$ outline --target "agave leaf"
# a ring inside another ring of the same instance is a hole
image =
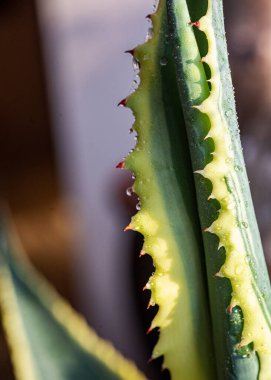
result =
[[[208,6],[207,13],[194,25],[204,32],[208,43],[208,51],[205,57],[200,56],[201,42],[196,40],[189,12],[194,12],[197,6],[196,2],[190,1],[190,8],[185,0],[167,0],[168,14],[174,31],[173,36],[175,51],[175,61],[178,74],[180,92],[186,123],[197,193],[199,214],[203,233],[212,317],[218,374],[220,379],[266,380],[271,378],[271,290],[251,198],[241,147],[225,39],[222,5],[222,0],[201,1]],[[210,91],[202,61],[209,66],[210,73]]]
[[[158,304],[159,310],[152,323],[151,328],[158,327],[160,332],[159,339],[153,353],[153,358],[164,355],[163,367],[169,369],[173,380],[210,379],[214,378],[214,366],[208,301],[201,259],[203,255],[201,234],[196,205],[192,171],[186,134],[176,80],[171,40],[168,26],[165,0],[160,0],[157,12],[150,16],[153,26],[152,37],[144,44],[133,50],[134,59],[140,66],[140,83],[138,89],[121,104],[130,107],[135,117],[134,129],[137,133],[137,144],[122,166],[133,171],[135,178],[133,188],[139,197],[141,210],[132,218],[131,223],[128,227],[143,234],[144,238],[143,252],[150,254],[157,269],[145,286],[152,291],[150,304]]]
[[[76,313],[34,269],[22,254],[15,253],[14,235],[10,238],[6,229],[1,222],[0,235],[0,303],[4,328],[11,351],[11,355],[14,366],[15,375],[18,380],[46,380],[50,379],[63,380],[112,380],[127,379],[127,372],[131,380],[146,380],[145,376],[139,372],[133,364],[124,358],[107,342],[99,338],[88,326],[82,317]]]

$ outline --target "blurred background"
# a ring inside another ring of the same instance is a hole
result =
[[[15,224],[25,250],[34,264],[85,317],[101,336],[112,341],[126,356],[135,360],[151,379],[169,379],[168,373],[159,373],[159,363],[148,362],[152,346],[158,335],[154,332],[147,337],[146,332],[155,310],[145,311],[148,301],[148,292],[140,292],[152,270],[151,261],[147,256],[139,260],[140,238],[133,233],[122,233],[135,211],[136,198],[128,198],[124,192],[133,183],[129,173],[115,170],[115,166],[134,145],[134,136],[128,133],[134,119],[128,109],[117,109],[117,102],[131,92],[135,75],[131,57],[125,51],[144,41],[149,26],[145,16],[153,11],[154,0],[108,0],[104,2],[93,0],[0,0],[0,184],[0,197],[9,204]],[[271,81],[271,3],[267,0],[226,0],[225,5],[226,28],[244,152],[259,224],[269,267],[271,267]],[[0,364],[2,377],[6,380],[13,378],[4,337],[1,333]]]

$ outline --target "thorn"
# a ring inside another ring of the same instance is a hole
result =
[[[124,53],[132,54],[130,55],[134,56],[135,48],[132,49],[128,50],[127,49]]]
[[[224,276],[221,271],[219,271],[213,275],[216,277],[224,278]]]
[[[148,16],[147,14],[145,18],[148,20],[151,20],[152,18],[152,14],[148,14]]]
[[[225,246],[220,242],[219,242],[218,246],[218,250],[223,247]]]
[[[140,252],[139,257],[141,257],[145,255],[147,253],[142,249]]]
[[[143,287],[143,291],[148,290],[150,290],[150,284],[148,283]]]
[[[203,175],[204,174],[204,170],[197,170],[193,172],[195,173],[193,174],[198,174]]]
[[[206,57],[200,57],[202,58],[198,61],[202,63],[205,62],[206,62]]]
[[[150,326],[146,333],[147,335],[153,330],[152,326]]]
[[[212,226],[210,226],[206,228],[201,231],[205,233],[208,232],[212,233]]]
[[[228,308],[228,311],[231,316],[232,312],[234,306],[231,304],[230,304]],[[241,343],[240,342],[240,344],[241,344]]]
[[[192,105],[192,108],[197,109],[200,111],[201,111],[201,105]]]
[[[250,343],[243,340],[245,339],[241,340],[241,341],[237,346],[238,349],[242,349],[241,348],[248,345]]]
[[[151,299],[153,298],[150,298],[147,308],[148,309],[151,307],[155,306],[155,302]]]
[[[130,222],[124,229],[124,233],[125,232],[129,230],[132,230],[133,228]]]
[[[125,167],[125,163],[126,162],[123,161],[119,162],[116,166],[116,168],[121,169],[123,169]]]
[[[193,26],[199,29],[200,27],[200,22],[199,21],[193,22],[192,21],[189,23],[192,27]]]
[[[208,200],[212,199],[216,199],[215,198],[214,194],[211,193],[208,198]]]
[[[117,105],[119,108],[119,106],[126,107],[127,103],[127,98],[125,98],[121,100]]]

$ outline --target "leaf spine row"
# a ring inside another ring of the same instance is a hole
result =
[[[229,310],[238,305],[242,310],[244,318],[244,325],[241,340],[237,348],[248,345],[252,342],[259,356],[261,368],[258,380],[271,380],[271,340],[270,323],[264,315],[260,304],[263,300],[259,300],[255,290],[256,284],[248,260],[248,255],[254,252],[247,252],[241,229],[249,227],[245,218],[246,214],[239,200],[243,198],[237,176],[237,170],[234,161],[233,147],[222,105],[222,83],[219,69],[216,44],[216,39],[212,22],[212,0],[208,0],[208,12],[199,21],[198,28],[205,33],[208,41],[208,52],[204,59],[211,69],[211,81],[212,85],[209,97],[196,107],[201,112],[208,115],[211,127],[205,138],[211,138],[214,143],[214,149],[212,161],[206,165],[203,170],[195,171],[212,182],[212,191],[209,198],[215,198],[221,205],[218,217],[205,231],[217,235],[219,239],[219,248],[225,247],[226,259],[216,276],[229,278],[232,288],[232,298],[230,303]],[[245,217],[243,222],[244,226],[240,226],[240,214]]]

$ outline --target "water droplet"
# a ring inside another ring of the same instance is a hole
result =
[[[235,206],[234,202],[230,202],[227,206],[227,209],[231,210],[235,208]]]
[[[153,34],[153,28],[151,27],[149,28],[148,29],[147,36],[146,37],[146,41],[147,41],[152,38]]]
[[[132,196],[133,192],[133,187],[128,187],[126,190],[126,195],[128,196]]]
[[[157,10],[158,2],[157,0],[156,0],[153,6],[153,12],[155,12]]]
[[[241,223],[242,227],[244,228],[248,228],[248,223],[244,221],[242,222]]]
[[[228,109],[225,113],[226,116],[228,117],[232,115],[232,110],[230,109]]]
[[[160,60],[160,65],[162,66],[166,66],[168,62],[167,58],[166,57],[162,57]]]
[[[133,58],[133,62],[132,60],[133,68],[136,74],[140,73],[139,72],[140,64],[139,66],[139,62],[134,56]]]
[[[138,212],[141,208],[141,202],[139,201],[136,205],[136,209]]]
[[[138,137],[136,136],[134,136],[134,140],[137,141],[138,139]]]
[[[134,181],[136,177],[133,175],[132,174],[132,178]]]
[[[132,91],[135,91],[138,87],[138,81],[137,80],[133,80],[132,87]]]
[[[242,167],[238,165],[235,165],[234,167],[235,171],[242,171]]]

